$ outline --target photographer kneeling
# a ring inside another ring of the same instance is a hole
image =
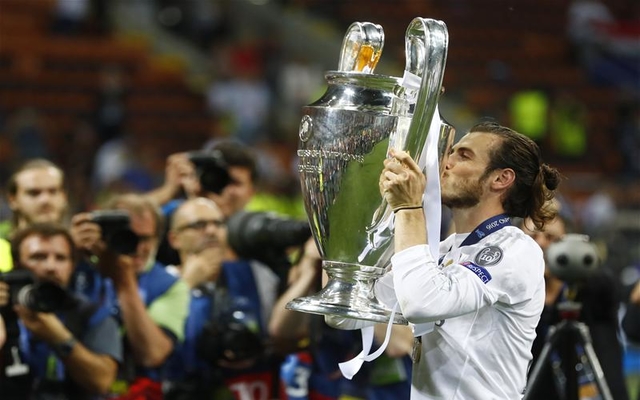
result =
[[[68,231],[62,227],[50,224],[34,224],[15,233],[12,239],[12,252],[15,270],[0,276],[0,311],[5,327],[0,336],[5,336],[1,364],[3,368],[0,377],[0,393],[8,398],[55,399],[92,399],[106,392],[116,377],[117,368],[122,356],[122,347],[118,337],[118,325],[105,308],[98,307],[81,297],[71,294],[66,289],[73,271],[75,259],[75,245]]]

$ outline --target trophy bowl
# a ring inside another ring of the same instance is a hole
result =
[[[437,105],[441,89],[448,38],[444,22],[416,17],[408,27],[405,42],[407,62],[403,78],[372,73],[382,50],[383,37],[382,28],[370,23],[353,23],[345,36],[339,70],[326,73],[327,90],[320,99],[304,108],[299,130],[299,170],[304,204],[313,235],[323,260],[322,265],[329,278],[326,285],[316,294],[295,299],[287,304],[287,309],[310,313],[345,317],[380,322],[389,322],[392,312],[388,306],[379,302],[374,293],[374,283],[388,270],[393,250],[393,214],[380,192],[378,183],[383,163],[391,147],[407,151],[418,161],[429,133],[441,135],[440,142],[451,142],[453,129],[440,118]],[[392,322],[400,325],[408,323],[400,313],[396,313]],[[429,132],[433,118],[438,118],[438,132]]]

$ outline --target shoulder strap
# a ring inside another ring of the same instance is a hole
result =
[[[155,263],[153,267],[140,276],[139,283],[140,287],[146,292],[145,301],[145,305],[148,306],[156,299],[166,292],[178,279],[178,278],[168,273],[160,263]]]
[[[214,287],[208,291],[208,293],[211,299],[210,318],[210,321],[220,321],[224,313],[223,310],[228,308],[228,301],[229,296],[228,292],[228,288],[224,271],[224,268],[222,268],[219,276],[216,282]]]

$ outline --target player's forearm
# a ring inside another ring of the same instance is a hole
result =
[[[426,244],[427,233],[423,210],[420,208],[415,209],[406,209],[397,211],[395,215],[394,234],[394,240],[395,252],[397,253],[414,246]]]

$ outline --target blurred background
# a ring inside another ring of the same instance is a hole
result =
[[[260,164],[262,196],[254,208],[281,207],[284,212],[301,216],[295,155],[301,107],[318,98],[324,91],[324,72],[337,68],[342,37],[351,22],[366,21],[381,24],[387,38],[377,73],[401,76],[404,68],[404,33],[410,21],[417,16],[441,19],[448,25],[450,40],[444,79],[445,92],[440,105],[442,116],[462,133],[481,118],[492,118],[531,137],[542,146],[544,158],[567,177],[561,187],[563,210],[586,233],[601,243],[609,266],[618,272],[622,280],[633,282],[640,274],[640,2],[633,0],[228,0],[0,0],[0,175],[3,183],[23,160],[42,156],[59,164],[66,171],[72,211],[89,210],[106,194],[121,191],[146,191],[162,183],[166,158],[171,153],[202,148],[208,142],[230,137],[256,148]],[[3,196],[0,220],[10,215]],[[266,198],[280,199],[270,204]]]
[[[106,193],[129,190],[146,191],[162,182],[166,157],[173,152],[202,148],[209,140],[235,138],[255,148],[260,157],[262,190],[295,199],[298,185],[295,158],[301,107],[318,98],[324,91],[324,72],[337,67],[342,38],[351,22],[366,21],[381,24],[387,38],[377,73],[401,76],[404,66],[404,33],[410,21],[417,16],[441,19],[448,25],[450,39],[441,104],[442,116],[462,133],[481,118],[493,118],[533,138],[542,146],[544,158],[567,177],[562,186],[565,210],[588,233],[614,238],[612,252],[620,269],[637,257],[637,237],[626,231],[640,231],[640,2],[633,0],[482,0],[109,0],[0,0],[0,171],[3,183],[22,160],[45,156],[65,169],[73,208],[88,210]]]

